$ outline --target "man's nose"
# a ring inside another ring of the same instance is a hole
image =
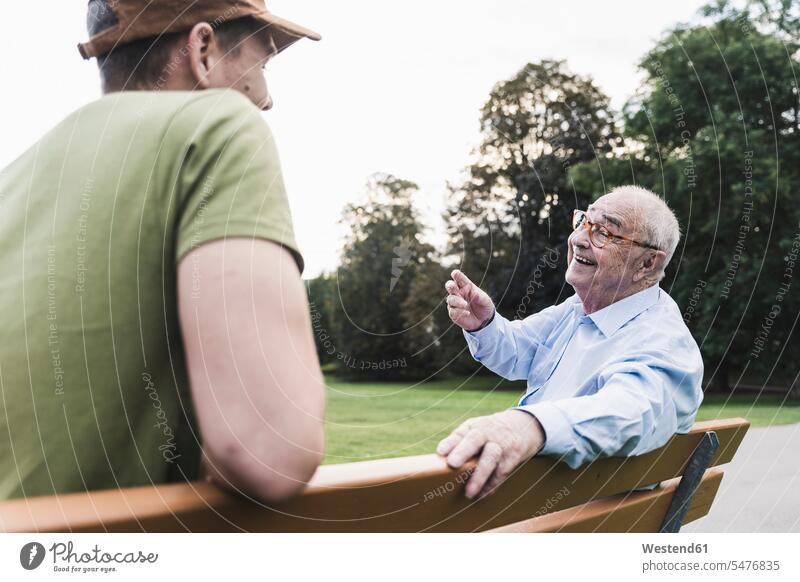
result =
[[[585,228],[581,227],[575,231],[569,236],[568,242],[571,246],[573,245],[577,246],[581,248],[588,248],[590,244],[589,233]]]

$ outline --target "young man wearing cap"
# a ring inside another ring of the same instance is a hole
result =
[[[205,473],[223,486],[266,501],[281,500],[301,489],[322,458],[324,392],[301,278],[302,260],[296,245],[276,147],[260,112],[272,106],[261,68],[273,56],[300,38],[320,39],[316,33],[267,13],[263,0],[150,0],[89,0],[89,41],[79,46],[82,56],[99,60],[104,96],[71,114],[0,174],[0,394],[0,499],[44,495],[196,479]]]

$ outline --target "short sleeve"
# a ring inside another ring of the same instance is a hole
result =
[[[259,238],[272,241],[289,250],[302,273],[303,261],[297,247],[277,149],[271,132],[258,109],[244,97],[233,91],[209,91],[207,95],[187,105],[176,116],[175,125],[188,128],[189,139],[178,174],[176,188],[179,200],[176,230],[175,260],[176,264],[191,250],[210,241],[233,237]]]

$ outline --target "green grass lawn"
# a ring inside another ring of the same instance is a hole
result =
[[[328,376],[327,449],[325,464],[432,453],[438,441],[464,420],[471,417],[493,413],[514,405],[524,389],[524,384],[497,380],[490,377],[456,378],[422,384],[396,383],[368,384],[343,382]],[[728,398],[721,395],[708,395],[697,414],[697,420],[737,417],[748,418],[754,427],[800,422],[800,401],[782,403],[782,397],[770,395],[760,396],[746,394]]]

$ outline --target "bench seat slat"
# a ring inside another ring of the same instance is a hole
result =
[[[665,519],[667,510],[680,481],[679,477],[662,483],[660,487],[652,491],[627,493],[592,501],[579,506],[547,514],[497,528],[489,531],[493,533],[542,533],[631,532],[642,533],[658,531]],[[706,470],[689,506],[683,524],[689,523],[707,515],[715,498],[722,480],[724,472],[719,467]]]

